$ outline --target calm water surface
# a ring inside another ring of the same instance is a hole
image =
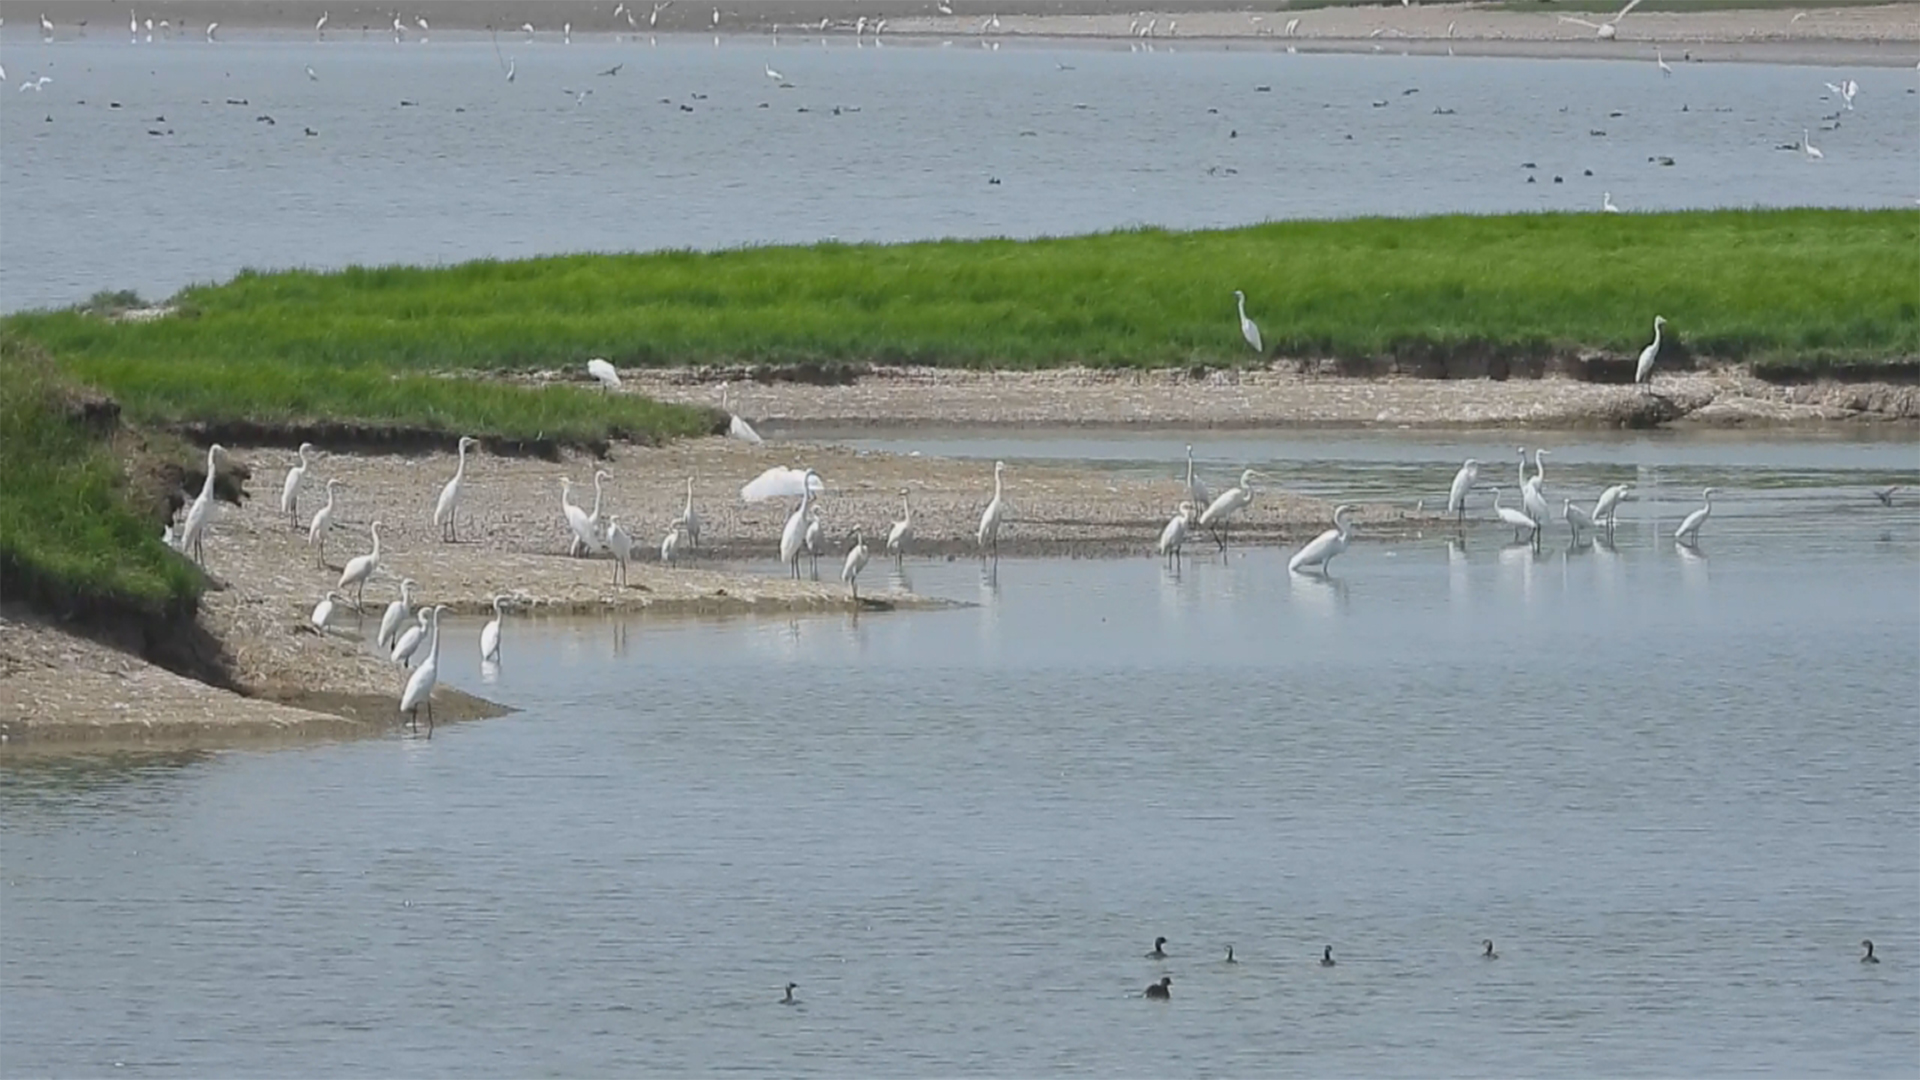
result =
[[[282,750],[7,763],[0,775],[0,1028],[9,1073],[303,1074],[1264,1075],[1912,1075],[1920,1066],[1920,729],[1914,656],[1920,637],[1920,502],[1883,509],[1861,490],[1881,472],[1755,442],[1769,466],[1672,465],[1690,487],[1709,475],[1729,490],[1695,554],[1666,540],[1680,497],[1630,504],[1614,544],[1510,548],[1496,529],[1354,546],[1328,582],[1287,576],[1282,550],[1191,560],[1176,577],[1153,560],[908,562],[911,587],[978,605],[939,613],[690,621],[512,621],[500,670],[481,671],[468,622],[447,646],[448,679],[524,710],[435,734]],[[1424,453],[1374,466],[1395,498]],[[1175,979],[1171,1004],[1138,997],[1162,973]],[[1591,461],[1570,469],[1569,490],[1607,471]],[[1882,965],[1856,962],[1861,937],[1879,942]],[[1141,957],[1164,933],[1172,959]],[[804,1004],[777,1003],[792,979]]]
[[[570,46],[503,41],[517,68],[511,85],[489,40],[440,36],[424,47],[346,32],[329,41],[244,39],[131,46],[115,26],[43,46],[25,14],[0,47],[10,80],[54,79],[42,92],[0,92],[0,135],[8,181],[0,187],[0,310],[73,303],[100,289],[134,288],[156,299],[192,282],[225,279],[243,268],[442,262],[575,251],[1077,233],[1141,224],[1213,228],[1276,218],[1599,209],[1605,191],[1626,211],[1748,205],[1912,206],[1920,160],[1913,134],[1915,71],[1686,63],[1664,79],[1648,55],[1601,61],[1286,54],[1269,48],[1184,46],[1150,55],[1041,42],[984,52],[975,42],[855,49],[843,40],[661,37],[657,46],[582,37]],[[1863,89],[1836,131],[1823,83],[1853,77]],[[1781,149],[1806,128],[1827,157],[1817,164]],[[763,73],[771,64],[793,85],[783,90]]]

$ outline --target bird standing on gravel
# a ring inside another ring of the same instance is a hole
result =
[[[334,489],[341,482],[336,478],[327,480],[327,502],[312,517],[309,528],[307,541],[310,547],[316,547],[316,558],[319,565],[324,566],[324,549],[327,536],[331,528],[334,509]]]
[[[289,515],[292,527],[297,528],[298,521],[297,510],[298,493],[308,468],[308,455],[314,449],[311,443],[303,442],[298,449],[299,464],[289,470],[283,488],[281,500],[281,510]]]
[[[461,497],[468,448],[478,445],[478,440],[468,436],[461,436],[458,445],[459,462],[455,474],[444,487],[436,503],[433,519],[435,526],[439,528],[444,542],[457,542],[457,527],[455,521],[455,512]]]

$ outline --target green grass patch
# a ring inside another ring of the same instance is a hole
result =
[[[12,333],[0,338],[0,501],[0,585],[9,600],[24,600],[45,610],[69,611],[107,605],[161,615],[190,610],[201,589],[199,574],[162,544],[155,526],[135,509],[121,460],[111,445],[112,433],[85,424],[71,414],[81,393],[44,353]]]
[[[1776,210],[1613,215],[1566,214],[1290,222],[1211,232],[1130,231],[1075,238],[756,248],[707,253],[581,255],[425,269],[396,267],[244,274],[227,284],[183,290],[174,318],[114,324],[76,311],[14,315],[7,324],[45,346],[77,376],[119,396],[137,418],[359,417],[469,429],[576,431],[615,422],[677,434],[689,426],[658,407],[587,392],[530,393],[440,377],[440,373],[574,367],[597,355],[623,366],[744,363],[883,362],[1011,368],[1228,364],[1254,359],[1240,339],[1231,292],[1242,288],[1274,355],[1363,359],[1414,349],[1540,353],[1595,348],[1630,354],[1644,344],[1657,311],[1695,357],[1859,364],[1920,354],[1920,213],[1908,211]]]

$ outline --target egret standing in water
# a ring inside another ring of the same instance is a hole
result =
[[[411,666],[411,662],[424,638],[426,628],[430,618],[428,607],[423,606],[415,611],[415,624],[398,634],[389,657],[393,662]]]
[[[1447,505],[1447,512],[1456,514],[1457,524],[1463,524],[1466,498],[1469,491],[1478,480],[1479,462],[1475,459],[1467,459],[1458,471],[1451,484]]]
[[[1515,538],[1516,542],[1520,540],[1522,531],[1537,537],[1538,524],[1535,520],[1519,510],[1502,506],[1499,501],[1499,488],[1494,486],[1491,490],[1493,498],[1493,508],[1496,515],[1502,522],[1516,529]]]
[[[1177,564],[1183,546],[1189,536],[1196,512],[1194,501],[1188,500],[1180,503],[1174,516],[1169,521],[1160,535],[1156,548],[1157,552],[1165,558],[1170,567]]]
[[[1602,40],[1615,40],[1617,36],[1617,24],[1639,4],[1642,0],[1628,0],[1624,7],[1610,19],[1598,24],[1576,17],[1561,15],[1560,22],[1580,25],[1596,31],[1596,36]]]
[[[478,440],[470,436],[461,436],[458,445],[459,462],[455,474],[444,487],[436,503],[433,518],[434,524],[440,529],[443,542],[457,542],[457,529],[455,514],[461,497],[468,448],[478,445]]]
[[[1525,512],[1536,522],[1543,522],[1549,519],[1550,509],[1543,492],[1544,468],[1542,458],[1550,452],[1543,449],[1535,448],[1535,475],[1522,483],[1522,499]]]
[[[1656,315],[1654,321],[1654,340],[1640,352],[1636,366],[1634,379],[1635,383],[1644,385],[1649,392],[1651,388],[1651,375],[1662,345],[1662,331],[1666,323],[1664,317]]]
[[[810,468],[803,472],[801,483],[801,503],[785,522],[780,543],[780,557],[782,562],[790,566],[792,577],[797,580],[800,576],[799,561],[803,546],[813,491],[813,483],[816,473]]]
[[[408,713],[416,731],[419,708],[425,706],[429,721],[429,737],[434,729],[430,697],[436,683],[440,643],[440,621],[446,605],[440,605],[425,612],[429,636],[426,658],[409,678],[400,701],[400,712]]]
[[[1574,505],[1570,499],[1564,499],[1563,504],[1563,518],[1568,524],[1573,536],[1574,540],[1578,540],[1582,530],[1593,531],[1595,526],[1594,519],[1583,509]]]
[[[1700,529],[1710,516],[1712,511],[1712,498],[1717,492],[1717,488],[1710,487],[1703,490],[1704,507],[1689,514],[1675,532],[1674,539],[1678,542],[1691,547],[1696,545]]]
[[[627,567],[633,548],[632,538],[620,525],[616,515],[609,515],[607,522],[606,542],[615,562],[613,583],[617,587],[624,587],[626,583]]]
[[[1244,292],[1235,289],[1234,294],[1236,299],[1242,336],[1253,350],[1258,354],[1265,355],[1260,331],[1256,323],[1246,315]]]
[[[376,637],[376,644],[383,648],[391,648],[407,613],[411,609],[410,588],[416,584],[412,578],[404,578],[400,584],[401,598],[390,603],[383,615]]]
[[[283,487],[281,502],[281,510],[289,515],[292,527],[297,529],[298,522],[297,505],[298,492],[308,469],[308,456],[314,448],[311,443],[303,442],[298,449],[299,464],[288,471]]]
[[[1807,128],[1803,128],[1803,143],[1802,148],[1807,161],[1820,160],[1824,158],[1824,153],[1810,143],[1810,134]]]
[[[1003,474],[1005,467],[1004,461],[996,461],[994,469],[994,495],[981,517],[976,536],[977,546],[981,549],[983,559],[990,548],[993,559],[997,561],[997,535],[1006,511],[1003,495]]]
[[[1226,534],[1233,516],[1250,504],[1254,492],[1252,480],[1261,475],[1256,470],[1248,469],[1243,471],[1237,486],[1230,488],[1214,500],[1202,513],[1198,525],[1211,531],[1220,550],[1224,551]]]
[[[1187,496],[1196,508],[1207,507],[1211,502],[1211,496],[1206,486],[1196,475],[1192,444],[1186,444],[1186,482]]]
[[[1591,514],[1591,520],[1595,522],[1604,521],[1605,527],[1611,530],[1614,526],[1618,506],[1624,499],[1631,488],[1631,484],[1616,484],[1605,489],[1598,498]]]
[[[340,482],[336,477],[327,481],[327,501],[313,516],[310,523],[307,540],[309,547],[316,547],[316,558],[318,565],[324,566],[324,549],[326,540],[331,528],[334,509],[334,490]]]
[[[1352,508],[1346,504],[1335,508],[1333,518],[1334,528],[1322,533],[1298,552],[1288,561],[1289,572],[1297,572],[1310,567],[1318,567],[1324,576],[1332,559],[1347,550],[1352,536],[1352,526],[1348,519]]]
[[[900,494],[902,499],[903,519],[892,522],[886,541],[886,551],[895,557],[897,563],[903,562],[905,553],[913,538],[913,522],[908,490],[901,489]]]
[[[502,606],[504,597],[497,595],[492,598],[493,619],[484,626],[479,639],[480,656],[483,662],[491,661],[495,663],[499,663],[502,628]]]
[[[860,530],[856,528],[854,535],[854,543],[848,552],[843,565],[842,580],[850,587],[853,601],[857,604],[859,600],[857,582],[857,578],[869,561],[869,551]]]

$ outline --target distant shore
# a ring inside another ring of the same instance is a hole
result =
[[[1290,8],[1285,2],[1207,11],[1209,4],[1149,7],[1084,0],[958,0],[946,16],[925,0],[779,0],[718,6],[680,2],[654,14],[648,2],[631,22],[608,3],[477,0],[422,0],[407,6],[401,28],[405,39],[496,31],[520,36],[522,25],[533,24],[536,38],[560,44],[565,25],[576,38],[679,33],[853,35],[857,20],[887,23],[882,35],[898,39],[981,40],[1061,39],[1119,42],[1163,48],[1188,43],[1262,42],[1307,51],[1363,51],[1585,58],[1639,57],[1654,43],[1667,48],[1669,61],[1730,61],[1910,66],[1920,57],[1920,4],[1910,2],[1802,9],[1785,6],[1689,12],[1636,12],[1620,23],[1615,41],[1598,40],[1593,29],[1562,20],[1552,11],[1509,11],[1471,2]],[[201,40],[210,21],[229,34],[312,34],[323,13],[329,41],[391,36],[393,13],[389,7],[315,0],[257,3],[232,0],[158,0],[140,7],[140,15],[170,22],[170,32],[183,40]],[[57,5],[55,38],[125,33],[127,6],[110,0],[75,0]],[[37,31],[24,20],[12,40]],[[1576,18],[1599,21],[1591,12],[1568,12]]]

